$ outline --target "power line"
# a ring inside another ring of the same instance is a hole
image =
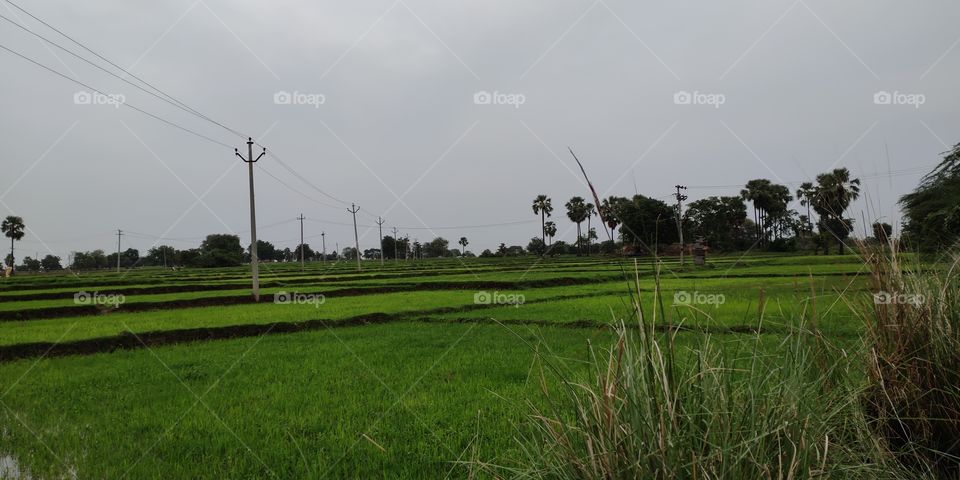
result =
[[[4,0],[19,10],[72,42],[110,65],[142,83],[168,99],[162,98],[110,72],[39,34],[16,22],[6,17],[2,17],[9,22],[47,42],[100,69],[135,87],[153,95],[186,111],[241,137],[247,137],[243,133],[233,129],[203,114],[126,69],[118,65],[85,45],[64,32],[16,4],[10,0]]]
[[[0,13],[0,18],[18,27],[44,41],[107,74],[137,89],[186,112],[208,121],[225,129],[243,138],[243,134],[220,123],[200,113],[183,103],[175,99],[171,100],[163,97],[140,86],[106,69],[51,40],[35,32],[5,16]],[[146,84],[155,90],[168,97],[170,96],[150,85]],[[127,71],[117,66],[127,74],[131,74]],[[113,65],[109,60],[104,60]]]
[[[138,89],[178,108],[220,127],[229,132],[242,138],[249,136],[220,122],[215,120],[169,94],[147,81],[124,68],[47,22],[18,5],[10,0],[4,0],[19,10],[110,65],[135,79],[158,93],[153,93],[115,74],[59,44],[2,15],[0,17],[29,33],[110,75]],[[311,182],[281,159],[276,153],[271,150],[270,154],[284,169],[315,190],[325,196],[346,206],[346,202],[326,192]],[[44,67],[61,76],[73,80],[45,66]],[[265,148],[262,144],[256,143],[260,148]],[[173,123],[148,114],[168,123]],[[85,85],[98,93],[103,93]],[[177,125],[181,129],[188,130]],[[230,145],[220,144],[228,147]]]
[[[157,120],[176,128],[218,145],[228,148],[233,146],[219,141],[156,115],[126,102],[122,102],[120,105],[128,107]],[[61,77],[101,95],[107,96],[107,94],[87,84],[72,78],[50,67],[28,57],[1,44],[0,49],[4,50],[29,62]]]

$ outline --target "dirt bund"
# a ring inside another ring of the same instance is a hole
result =
[[[0,346],[0,362],[7,362],[19,359],[37,357],[57,357],[73,355],[86,355],[182,343],[252,337],[270,334],[290,333],[332,327],[345,327],[387,322],[393,319],[392,315],[375,313],[341,320],[312,320],[296,322],[281,322],[262,324],[235,325],[222,327],[208,327],[136,333],[127,332],[114,336],[57,343],[40,342],[5,346]]]
[[[66,288],[81,290],[103,290],[113,287],[111,293],[143,294],[178,293],[196,291],[235,289],[246,288],[247,283],[225,284],[215,282],[220,281],[249,280],[243,275],[220,278],[198,278],[196,283],[169,285],[164,281],[151,281],[143,279],[133,279],[124,281],[114,280],[92,283],[62,284],[64,283],[46,284],[28,283],[8,286],[0,284],[0,292],[11,292],[19,290]],[[317,278],[303,278],[286,281],[262,278],[261,288],[293,286],[305,286],[347,281],[382,280],[437,276],[455,274],[469,274],[469,271],[453,272],[442,270],[405,271],[401,270],[394,274],[385,273],[369,275],[359,274],[351,274],[323,277],[324,273],[318,273]],[[4,296],[0,294],[0,302],[11,301],[54,299],[69,298],[72,292],[42,292],[34,294]],[[515,267],[502,267],[477,270],[482,273],[495,272],[524,271],[520,266]],[[171,277],[168,281],[183,282],[184,278]],[[144,286],[128,286],[138,284]]]
[[[72,305],[21,310],[0,311],[0,321],[24,321],[79,316],[110,314],[117,312],[131,312],[249,304],[255,303],[250,295],[233,295],[225,296],[151,302],[135,302],[125,303],[118,307],[99,305]],[[500,290],[570,286],[598,283],[610,280],[605,278],[574,278],[566,277],[543,280],[517,282],[501,281],[479,281],[448,283],[426,283],[373,287],[349,287],[332,290],[328,292],[308,292],[321,293],[327,298],[334,298],[417,291],[467,290]],[[260,303],[269,303],[274,301],[274,294],[263,294]],[[97,292],[103,294],[123,294],[119,291]]]
[[[401,314],[372,313],[340,320],[328,320],[322,319],[293,322],[282,322],[209,327],[135,333],[126,332],[113,336],[56,343],[42,342],[0,346],[0,363],[35,357],[59,357],[77,355],[88,355],[195,342],[225,340],[274,334],[294,333],[331,328],[352,327],[403,321],[437,324],[451,324],[480,323],[495,324],[481,317],[468,318],[440,319],[428,317],[411,317]],[[509,320],[496,323],[511,326],[530,326],[560,328],[613,330],[613,325],[595,320],[583,319],[570,322],[559,322],[547,320]],[[742,326],[726,327],[701,327],[658,325],[655,330],[666,333],[677,331],[719,334],[747,334],[770,333],[765,329],[760,331],[755,327]],[[459,309],[446,307],[430,311],[434,313],[442,313]]]

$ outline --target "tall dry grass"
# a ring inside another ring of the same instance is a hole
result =
[[[935,264],[925,270],[914,264],[903,264],[896,248],[862,248],[862,254],[870,270],[870,285],[875,297],[859,310],[866,330],[868,387],[864,395],[864,406],[875,432],[885,441],[893,455],[916,471],[942,478],[960,478],[960,279],[960,257],[954,255],[948,262]]]
[[[830,343],[801,313],[786,334],[739,336],[739,342],[722,341],[707,333],[683,333],[688,339],[680,343],[677,332],[663,333],[656,329],[664,314],[658,287],[650,301],[654,308],[643,309],[636,296],[636,325],[619,324],[612,347],[593,351],[591,374],[585,379],[568,376],[544,356],[542,375],[560,376],[560,388],[548,388],[546,377],[541,381],[546,407],[534,407],[518,438],[522,454],[507,464],[474,463],[474,467],[496,477],[550,479],[686,478],[690,479],[913,478],[957,478],[957,447],[960,442],[960,322],[960,294],[955,276],[960,267],[956,261],[946,269],[913,274],[905,272],[896,257],[868,251],[864,258],[871,270],[871,288],[876,292],[928,294],[923,304],[856,302],[867,326],[862,348],[845,349]]]

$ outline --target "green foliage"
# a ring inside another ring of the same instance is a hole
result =
[[[653,248],[657,245],[665,245],[673,243],[679,239],[679,235],[677,231],[676,209],[659,200],[636,194],[630,201],[619,204],[621,223],[621,235],[626,243],[630,243],[642,251]]]
[[[223,267],[240,265],[243,261],[244,257],[244,252],[241,246],[239,237],[235,235],[225,234],[211,234],[206,237],[199,249],[199,254],[191,263],[196,266],[208,268],[215,267]]]
[[[904,229],[906,235],[923,251],[936,251],[954,245],[960,238],[960,144],[956,144],[945,156],[939,166],[924,178],[920,185],[913,192],[902,197],[900,203],[904,210],[906,221]]]
[[[735,197],[718,197],[714,196],[692,202],[685,213],[684,223],[691,240],[701,236],[712,249],[723,251],[748,248],[749,234],[745,229],[745,223],[747,219],[746,206],[741,198]]]

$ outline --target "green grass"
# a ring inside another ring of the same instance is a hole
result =
[[[10,454],[36,477],[58,477],[74,468],[80,478],[155,478],[241,477],[370,478],[464,477],[468,472],[456,460],[518,458],[517,427],[530,412],[528,401],[541,402],[538,353],[549,352],[573,375],[587,375],[588,345],[606,345],[613,337],[608,329],[523,326],[529,322],[567,326],[580,319],[605,324],[630,317],[630,293],[649,300],[656,286],[652,260],[637,259],[636,286],[633,259],[565,258],[450,259],[380,265],[367,261],[359,274],[353,264],[309,265],[305,273],[295,264],[271,264],[262,269],[263,281],[301,283],[263,289],[264,294],[286,291],[331,293],[322,306],[266,303],[129,312],[122,308],[105,314],[0,323],[0,346],[92,339],[120,334],[318,319],[337,320],[378,313],[399,315],[394,323],[323,329],[307,332],[163,346],[140,350],[0,363],[0,455]],[[680,267],[675,258],[660,264],[666,322],[693,327],[767,327],[768,334],[715,334],[713,343],[733,355],[748,355],[744,342],[760,339],[764,352],[776,354],[793,317],[815,318],[824,334],[837,343],[853,342],[862,328],[839,295],[865,297],[870,294],[855,256],[813,257],[762,254],[713,256],[709,268]],[[127,295],[128,303],[201,299],[248,294],[245,267],[210,270],[135,269],[120,279],[114,272],[19,276],[0,283],[0,310],[29,313],[30,309],[72,305],[72,292],[172,285],[197,286],[197,291]],[[475,287],[483,282],[546,282],[567,278],[589,280],[581,285],[482,289],[525,296],[522,306],[474,305]],[[456,288],[336,297],[332,293],[343,288],[407,287],[418,284]],[[677,291],[723,296],[723,304],[688,307],[671,305]],[[681,358],[687,358],[697,342],[696,332],[676,336]],[[17,300],[17,295],[59,292],[66,297],[53,300]],[[208,285],[237,285],[227,290],[199,290]],[[508,330],[518,330],[533,349]],[[554,389],[556,379],[547,375],[547,386]]]

